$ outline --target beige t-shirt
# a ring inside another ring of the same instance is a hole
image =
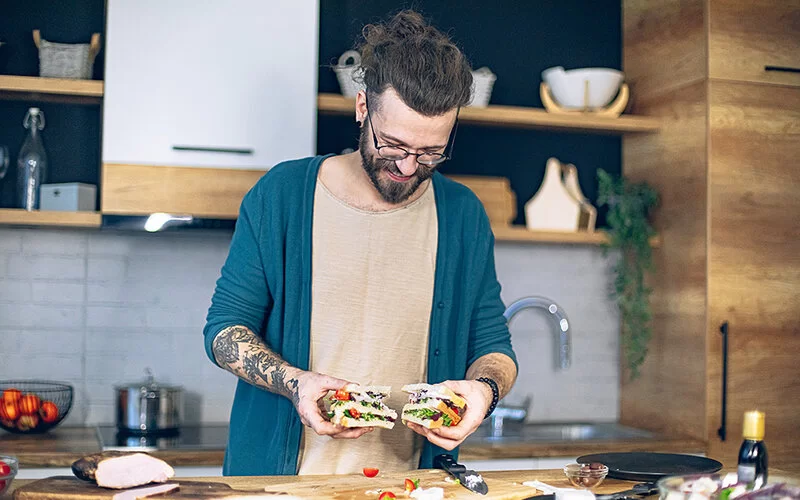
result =
[[[400,389],[403,385],[426,381],[428,340],[437,249],[438,225],[434,192],[430,182],[419,198],[406,206],[392,211],[372,212],[357,209],[336,198],[319,180],[315,192],[312,250],[312,289],[310,367],[313,371],[367,385],[388,385],[392,387],[391,396],[384,401],[398,412],[398,420],[393,430],[379,428],[357,439],[331,439],[305,427],[300,449],[298,474],[329,474],[360,473],[364,467],[376,467],[383,471],[404,470],[417,468],[424,439],[400,423],[399,414],[408,397]]]

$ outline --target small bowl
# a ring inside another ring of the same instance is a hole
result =
[[[47,381],[32,381],[10,380],[0,382],[0,428],[12,433],[23,434],[36,434],[43,433],[59,425],[67,415],[72,407],[73,397],[73,387],[69,384]]]
[[[9,474],[5,475],[0,475],[0,496],[3,496],[10,487],[12,482],[18,471],[18,461],[15,457],[11,456],[6,456],[0,455],[0,461],[8,465],[11,470]]]
[[[553,98],[561,106],[568,109],[600,109],[608,105],[617,94],[624,79],[624,74],[617,70],[609,68],[583,68],[564,71],[564,67],[552,67],[542,72],[542,80],[548,84]],[[588,102],[585,102],[586,96],[586,82],[588,82]]]
[[[599,463],[573,463],[565,465],[563,470],[571,484],[578,488],[585,489],[591,489],[600,485],[604,480],[608,473],[608,467]]]

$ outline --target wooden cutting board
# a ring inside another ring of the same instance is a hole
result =
[[[302,498],[361,499],[378,499],[378,490],[394,492],[400,499],[404,489],[404,478],[419,479],[422,488],[441,487],[445,490],[445,498],[452,499],[521,500],[542,493],[533,488],[509,481],[485,478],[490,492],[485,496],[474,494],[462,486],[446,481],[448,474],[439,470],[415,470],[406,472],[380,473],[376,478],[367,478],[362,475],[312,476],[287,476],[285,483],[275,484],[273,479],[272,484],[257,477],[247,478],[247,486],[239,486],[236,490],[224,483],[225,478],[220,478],[220,482],[176,481],[180,486],[180,491],[167,495],[152,497],[157,500],[162,499],[193,498],[206,499],[261,494],[266,498],[286,499],[286,495]],[[39,480],[15,490],[14,500],[110,500],[119,490],[105,489],[73,477],[63,476]]]

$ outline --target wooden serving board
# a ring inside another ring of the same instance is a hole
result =
[[[247,478],[246,486],[240,485],[235,489],[224,483],[225,478],[220,478],[220,482],[207,482],[175,480],[180,486],[180,491],[151,498],[158,499],[196,498],[203,499],[235,497],[245,495],[255,495],[282,500],[286,500],[287,496],[300,498],[363,499],[377,500],[380,491],[391,491],[403,499],[405,478],[419,481],[422,488],[441,487],[445,492],[445,498],[452,499],[521,500],[540,493],[536,489],[506,480],[485,478],[490,492],[485,496],[478,495],[455,483],[446,481],[448,474],[439,470],[415,470],[406,472],[380,473],[376,478],[368,478],[361,475],[313,476],[287,476],[285,483],[275,484],[274,480],[266,481],[257,477]],[[14,500],[110,500],[119,490],[106,489],[73,477],[62,476],[44,479],[28,484],[15,491]]]

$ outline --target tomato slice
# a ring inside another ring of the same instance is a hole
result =
[[[349,401],[350,399],[350,394],[343,390],[341,389],[336,391],[334,395],[334,399],[342,401]]]
[[[378,500],[392,499],[396,499],[397,498],[395,494],[389,491],[383,491],[378,498]]]
[[[360,417],[360,413],[354,408],[350,408],[348,411],[351,417],[356,419]]]
[[[7,476],[11,474],[11,469],[9,465],[4,462],[0,461],[0,477],[2,477]]]
[[[367,477],[371,478],[377,476],[378,472],[379,474],[379,469],[377,468],[364,468],[363,470],[363,474]]]
[[[417,488],[419,484],[419,480],[413,481],[410,479],[406,478],[404,484],[405,482],[405,491],[409,493],[413,491]]]

